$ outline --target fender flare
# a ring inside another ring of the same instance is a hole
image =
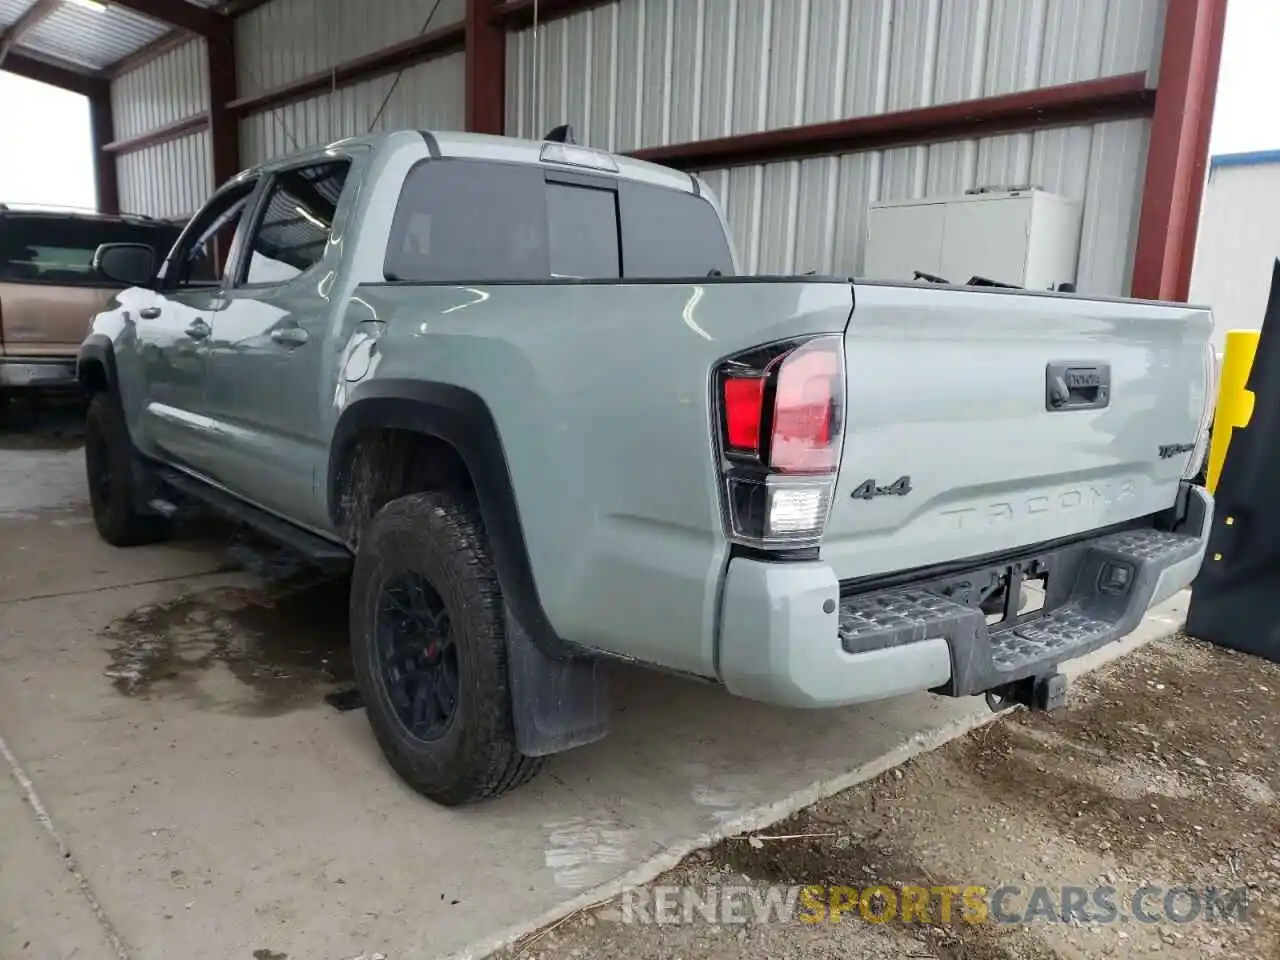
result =
[[[506,456],[493,415],[482,398],[470,390],[449,384],[405,379],[367,381],[354,389],[336,425],[331,443],[327,479],[327,503],[330,520],[336,530],[343,530],[347,519],[341,491],[342,478],[361,433],[384,428],[407,430],[446,441],[458,452],[471,475],[486,529],[490,550],[507,605],[537,649],[550,657],[565,658],[580,652],[557,635],[539,599]]]
[[[103,333],[95,333],[88,336],[82,343],[78,351],[76,368],[78,380],[86,390],[89,386],[87,370],[91,365],[98,364],[102,366],[108,392],[118,396],[118,376],[113,341]]]

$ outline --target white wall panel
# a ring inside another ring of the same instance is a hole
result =
[[[537,136],[559,123],[572,122],[582,141],[617,151],[927,106],[1154,68],[1166,0],[682,0],[617,0],[540,26],[512,34],[508,41],[507,115],[509,132]],[[965,166],[1019,167],[1030,161],[1029,138],[994,146],[982,160],[962,149],[957,156]],[[918,183],[932,163],[924,148],[910,148],[908,182]]]
[[[816,272],[855,276],[862,274],[868,204],[878,200],[956,194],[982,185],[1014,183],[1034,185],[1083,202],[1082,249],[1077,279],[1080,291],[1100,295],[1124,295],[1128,292],[1146,152],[1149,122],[1135,119],[1029,134],[1026,149],[1008,144],[1012,137],[984,138],[976,142],[977,165],[966,172],[954,156],[965,144],[949,143],[706,171],[702,176],[721,201],[745,272],[755,273]],[[918,179],[919,151],[927,157],[926,177]]]
[[[193,213],[207,198],[212,189],[208,131],[201,131],[180,138],[120,156],[116,160],[120,191],[121,208],[124,212],[145,214],[156,217],[182,217]]]
[[[1248,164],[1211,166],[1203,201],[1190,290],[1190,302],[1211,305],[1215,319],[1213,341],[1220,352],[1228,330],[1256,330],[1262,327],[1269,296],[1274,263],[1280,248],[1280,154],[1261,154],[1249,158]]]
[[[111,92],[114,132],[114,139],[126,139],[140,135],[207,110],[209,105],[207,81],[207,49],[203,39],[195,39],[112,81]]]
[[[238,89],[241,96],[252,95],[418,36],[438,0],[274,0],[236,19]],[[465,0],[439,0],[427,32],[460,22],[465,15]]]
[[[349,136],[366,134],[393,84],[395,88],[374,130],[389,130],[399,128],[461,130],[465,122],[464,81],[464,55],[456,54],[405,69],[397,84],[394,75],[384,76],[249,117],[241,121],[241,159],[245,167]]]

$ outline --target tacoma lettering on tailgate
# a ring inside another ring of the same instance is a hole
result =
[[[946,525],[955,530],[994,526],[1024,518],[1056,512],[1065,512],[1088,506],[1117,504],[1135,496],[1136,490],[1133,480],[1125,480],[1120,482],[1097,484],[1021,499],[995,502],[982,507],[972,507],[943,511],[940,515]]]

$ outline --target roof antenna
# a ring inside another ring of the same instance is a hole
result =
[[[577,144],[571,124],[563,124],[554,128],[547,133],[544,138],[545,141],[565,143],[575,145]]]

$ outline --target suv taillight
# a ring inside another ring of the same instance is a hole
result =
[[[716,395],[719,406],[719,446],[726,493],[729,534],[733,541],[758,548],[785,549],[815,545],[820,540],[828,517],[843,440],[845,383],[843,338],[839,335],[825,335],[806,340],[772,345],[735,356],[722,363],[716,372]]]

